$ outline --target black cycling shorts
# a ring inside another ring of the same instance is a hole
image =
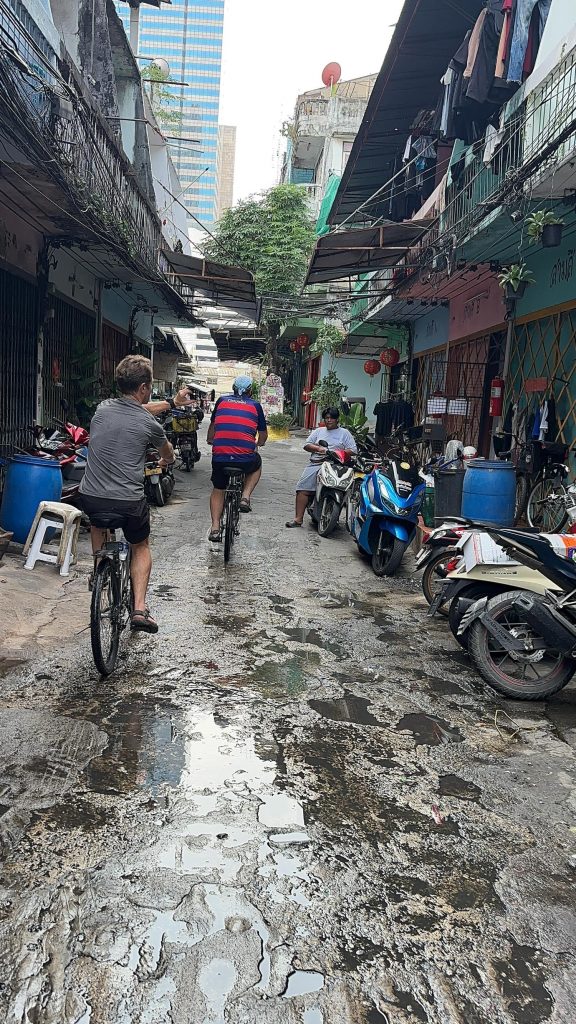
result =
[[[224,472],[224,467],[233,466],[245,476],[255,472],[261,468],[262,462],[260,455],[256,453],[253,459],[248,462],[233,461],[227,462],[212,461],[212,469],[211,482],[216,489],[225,490],[228,482],[228,478]]]
[[[137,544],[147,539],[150,533],[150,518],[148,505],[145,499],[130,501],[123,501],[80,494],[82,507],[93,526],[103,529],[122,529],[127,542]]]

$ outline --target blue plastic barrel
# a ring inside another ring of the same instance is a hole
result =
[[[11,457],[6,477],[0,512],[0,526],[5,530],[13,533],[13,540],[18,543],[25,543],[40,501],[59,501],[62,493],[62,475],[59,460],[50,458],[45,459],[26,455],[16,455]]]
[[[465,474],[462,497],[462,516],[489,525],[507,527],[513,526],[515,515],[516,493],[516,477],[514,465],[508,462],[474,459],[469,462]]]

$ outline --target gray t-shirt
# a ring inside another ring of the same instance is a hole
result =
[[[166,441],[166,436],[162,427],[156,419],[133,398],[125,397],[103,401],[98,407],[91,422],[87,466],[79,491],[87,496],[128,501],[141,500],[144,495],[144,471],[147,445],[151,444],[160,448]]]
[[[356,452],[357,446],[351,433],[345,428],[339,426],[329,430],[325,427],[319,427],[312,431],[305,444],[317,444],[321,441],[327,441],[329,451],[340,448]],[[310,458],[311,463],[317,463],[322,461],[323,456],[318,453],[312,452]]]

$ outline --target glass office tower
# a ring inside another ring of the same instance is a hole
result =
[[[172,0],[170,6],[163,4],[160,8],[144,5],[139,8],[139,54],[142,58],[138,62],[142,71],[154,58],[164,58],[169,64],[171,80],[185,85],[154,85],[163,107],[178,114],[178,119],[162,125],[165,135],[178,137],[181,141],[171,141],[170,150],[184,193],[180,198],[191,214],[204,224],[211,225],[216,217],[218,128],[222,45],[225,0]],[[130,17],[128,3],[116,0],[116,6],[128,35]]]

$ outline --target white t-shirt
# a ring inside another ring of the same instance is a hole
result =
[[[357,449],[355,441],[351,433],[346,429],[342,427],[338,427],[328,430],[325,426],[314,429],[308,438],[306,444],[317,444],[321,441],[326,441],[328,445],[328,450],[345,449],[356,453]],[[317,463],[322,461],[322,456],[318,453],[312,452],[309,460],[313,463]]]

